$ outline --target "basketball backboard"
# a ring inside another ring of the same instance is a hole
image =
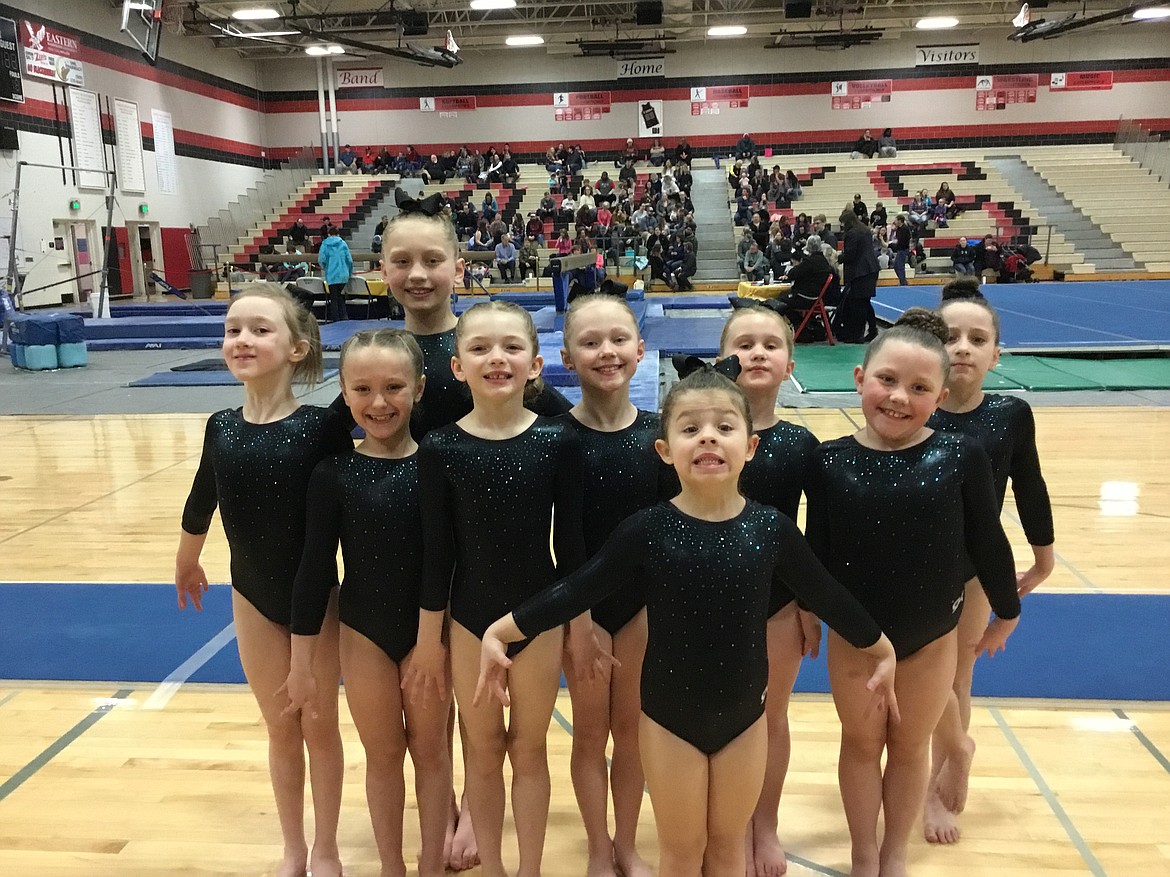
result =
[[[148,62],[152,64],[156,63],[161,32],[163,0],[123,0],[121,31],[127,34],[138,47]]]

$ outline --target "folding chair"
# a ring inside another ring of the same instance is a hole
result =
[[[319,308],[324,315],[328,300],[328,290],[322,278],[310,275],[300,278],[294,285],[311,293],[313,297],[307,304],[311,313],[316,315]]]
[[[352,275],[347,282],[344,292],[347,307],[351,304],[365,304],[366,308],[365,319],[370,319],[374,297],[365,278],[359,275]]]
[[[814,315],[819,316],[824,327],[827,340],[830,346],[835,345],[828,309],[824,302],[824,298],[832,284],[834,276],[830,274],[826,279],[813,305],[805,312],[805,316],[794,333],[794,342],[799,340],[802,332]]]

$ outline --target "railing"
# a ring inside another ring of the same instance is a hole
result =
[[[1120,118],[1114,147],[1137,162],[1142,168],[1146,169],[1162,183],[1170,185],[1170,142],[1163,140],[1162,136],[1147,130],[1136,120]]]

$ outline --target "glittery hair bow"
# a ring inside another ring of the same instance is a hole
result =
[[[435,193],[420,200],[412,198],[402,188],[395,188],[395,203],[401,213],[407,214],[412,213],[419,213],[432,217],[437,216],[442,208],[442,193]]]
[[[717,373],[734,382],[741,372],[741,365],[738,357],[733,355],[717,361],[713,366],[696,356],[680,355],[672,356],[672,362],[681,380],[696,372],[705,371]]]
[[[789,306],[786,302],[776,299],[752,299],[729,296],[729,303],[733,309],[768,309],[782,316],[788,317]]]

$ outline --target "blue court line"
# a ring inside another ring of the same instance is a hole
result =
[[[0,707],[2,707],[16,697],[20,693],[17,691],[13,691],[3,697],[0,701]]]
[[[1131,723],[1131,731],[1138,740],[1162,767],[1168,773],[1170,773],[1170,761],[1148,737],[1141,730],[1136,723],[1131,720],[1123,710],[1116,708],[1113,711],[1118,717]]]
[[[843,873],[795,855],[785,850],[787,859],[819,874],[826,875],[826,877],[849,877]],[[573,726],[555,706],[552,716],[564,731],[573,737]],[[607,757],[607,764],[612,765],[611,760]]]
[[[989,711],[1047,802],[1071,841],[1082,857],[1094,877],[1107,877],[1107,873],[1096,858],[1051,789],[1019,740],[998,709],[992,705]]]
[[[32,777],[58,754],[118,705],[112,701],[122,701],[132,693],[132,689],[119,689],[112,697],[92,711],[83,719],[62,735],[0,786],[0,801],[2,801]]]
[[[1054,550],[1054,556],[1055,560],[1076,577],[1082,584],[1086,588],[1092,593],[1101,594],[1106,592],[1097,585],[1057,551]],[[1018,517],[1012,512],[1004,510],[1002,514],[1022,528],[1022,523]]]
[[[183,684],[230,642],[236,637],[234,622],[230,623],[188,658],[166,677],[144,703],[143,709],[162,709]]]

